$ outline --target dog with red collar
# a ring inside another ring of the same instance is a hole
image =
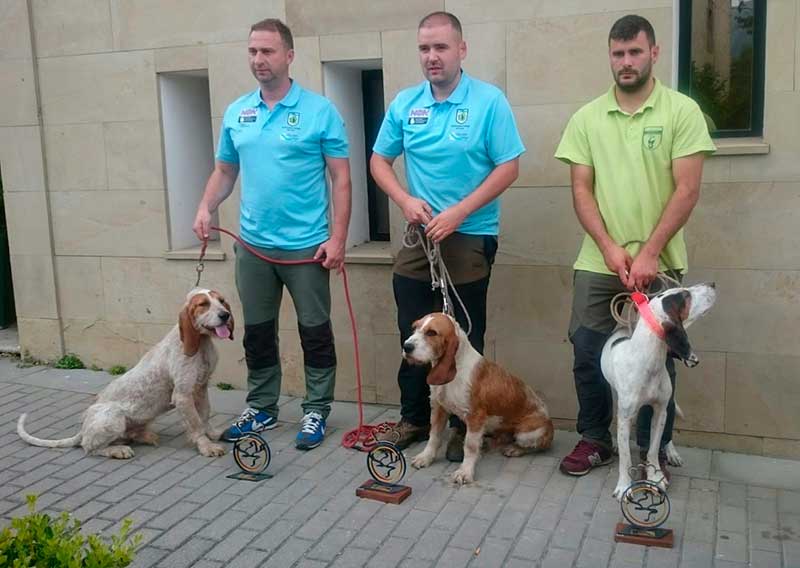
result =
[[[631,483],[631,460],[629,442],[631,426],[642,406],[651,404],[653,411],[647,460],[647,479],[666,489],[668,482],[660,468],[658,458],[659,447],[666,420],[668,402],[672,394],[672,386],[665,365],[668,350],[690,368],[700,363],[690,344],[686,330],[694,321],[706,314],[716,301],[715,283],[704,283],[685,288],[673,288],[662,292],[649,299],[637,291],[631,296],[641,316],[632,333],[627,329],[617,329],[605,343],[601,357],[602,372],[617,395],[617,442],[619,454],[619,479],[612,496],[619,500]]]

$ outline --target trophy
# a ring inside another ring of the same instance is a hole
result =
[[[670,512],[670,503],[667,493],[661,486],[654,482],[646,479],[642,479],[632,483],[623,493],[620,504],[623,515],[629,524],[617,523],[614,537],[614,541],[657,547],[672,548],[674,544],[674,535],[671,529],[658,528],[668,519]]]
[[[247,433],[234,442],[233,453],[234,460],[242,471],[226,476],[232,479],[254,481],[260,481],[271,478],[271,474],[265,472],[271,461],[271,452],[266,440],[256,433]]]
[[[367,455],[367,468],[372,479],[365,482],[355,490],[358,497],[371,499],[387,503],[398,504],[403,502],[412,492],[412,487],[398,484],[406,473],[406,463],[404,455],[393,443],[384,441],[374,446]]]

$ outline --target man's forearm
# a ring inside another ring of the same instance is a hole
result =
[[[216,167],[209,178],[202,198],[199,206],[205,208],[209,213],[213,213],[226,198],[232,193],[238,170],[226,170]]]
[[[699,198],[699,187],[679,186],[668,202],[654,230],[643,247],[642,251],[655,257],[659,256],[666,245],[673,237],[687,222]]]
[[[519,171],[519,166],[518,157],[495,167],[479,186],[467,196],[461,200],[460,205],[463,209],[466,217],[498,197],[517,179]]]
[[[582,184],[573,184],[573,203],[577,218],[584,229],[594,241],[602,251],[608,248],[615,243],[608,233],[591,189],[586,187]]]
[[[373,156],[370,161],[370,171],[376,183],[383,192],[397,205],[402,208],[404,200],[409,196],[407,191],[402,187],[393,168],[391,163],[380,157],[373,154]]]
[[[346,240],[351,214],[351,182],[348,176],[347,180],[341,179],[335,180],[332,187],[333,217],[333,227],[331,237]]]

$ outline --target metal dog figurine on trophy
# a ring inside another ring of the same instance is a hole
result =
[[[251,481],[260,481],[274,477],[270,474],[265,472],[271,461],[271,452],[266,440],[256,433],[246,433],[234,443],[233,452],[234,461],[242,471],[227,476],[228,478]]]
[[[665,490],[657,483],[647,480],[645,475],[640,481],[634,481],[624,492],[619,501],[624,518],[631,524],[617,523],[614,537],[614,541],[657,547],[670,548],[674,547],[674,535],[671,529],[660,528],[669,516],[671,508],[669,498]],[[644,465],[631,467],[631,476],[634,477],[640,467],[654,467],[648,463]]]

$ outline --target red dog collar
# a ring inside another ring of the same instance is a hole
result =
[[[665,332],[662,326],[656,319],[649,306],[649,301],[646,295],[640,292],[636,291],[631,294],[631,298],[640,314],[645,321],[656,336],[663,340],[665,339]]]

